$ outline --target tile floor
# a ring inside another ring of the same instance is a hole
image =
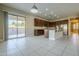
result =
[[[54,40],[47,40],[49,39],[42,36],[34,37],[19,38],[10,40],[4,42],[0,42],[0,56],[79,56],[79,36],[78,36],[74,34],[73,36],[69,37],[62,37],[58,39]]]

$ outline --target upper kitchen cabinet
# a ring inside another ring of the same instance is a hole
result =
[[[48,27],[48,22],[47,21],[36,18],[34,20],[34,26],[41,27]]]

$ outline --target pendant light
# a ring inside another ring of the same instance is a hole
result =
[[[38,9],[36,5],[34,4],[31,9],[30,11],[33,13],[38,13]]]

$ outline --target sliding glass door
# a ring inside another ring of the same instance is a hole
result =
[[[12,38],[23,37],[25,36],[25,18],[23,17],[11,15],[8,15],[8,38]]]
[[[17,36],[17,16],[8,15],[8,38],[16,38]]]
[[[18,17],[18,37],[22,37],[25,36],[25,18],[23,17]]]

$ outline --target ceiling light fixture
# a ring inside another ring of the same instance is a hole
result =
[[[38,13],[38,9],[36,5],[35,6],[35,2],[32,8],[31,7],[31,12],[34,13]]]

